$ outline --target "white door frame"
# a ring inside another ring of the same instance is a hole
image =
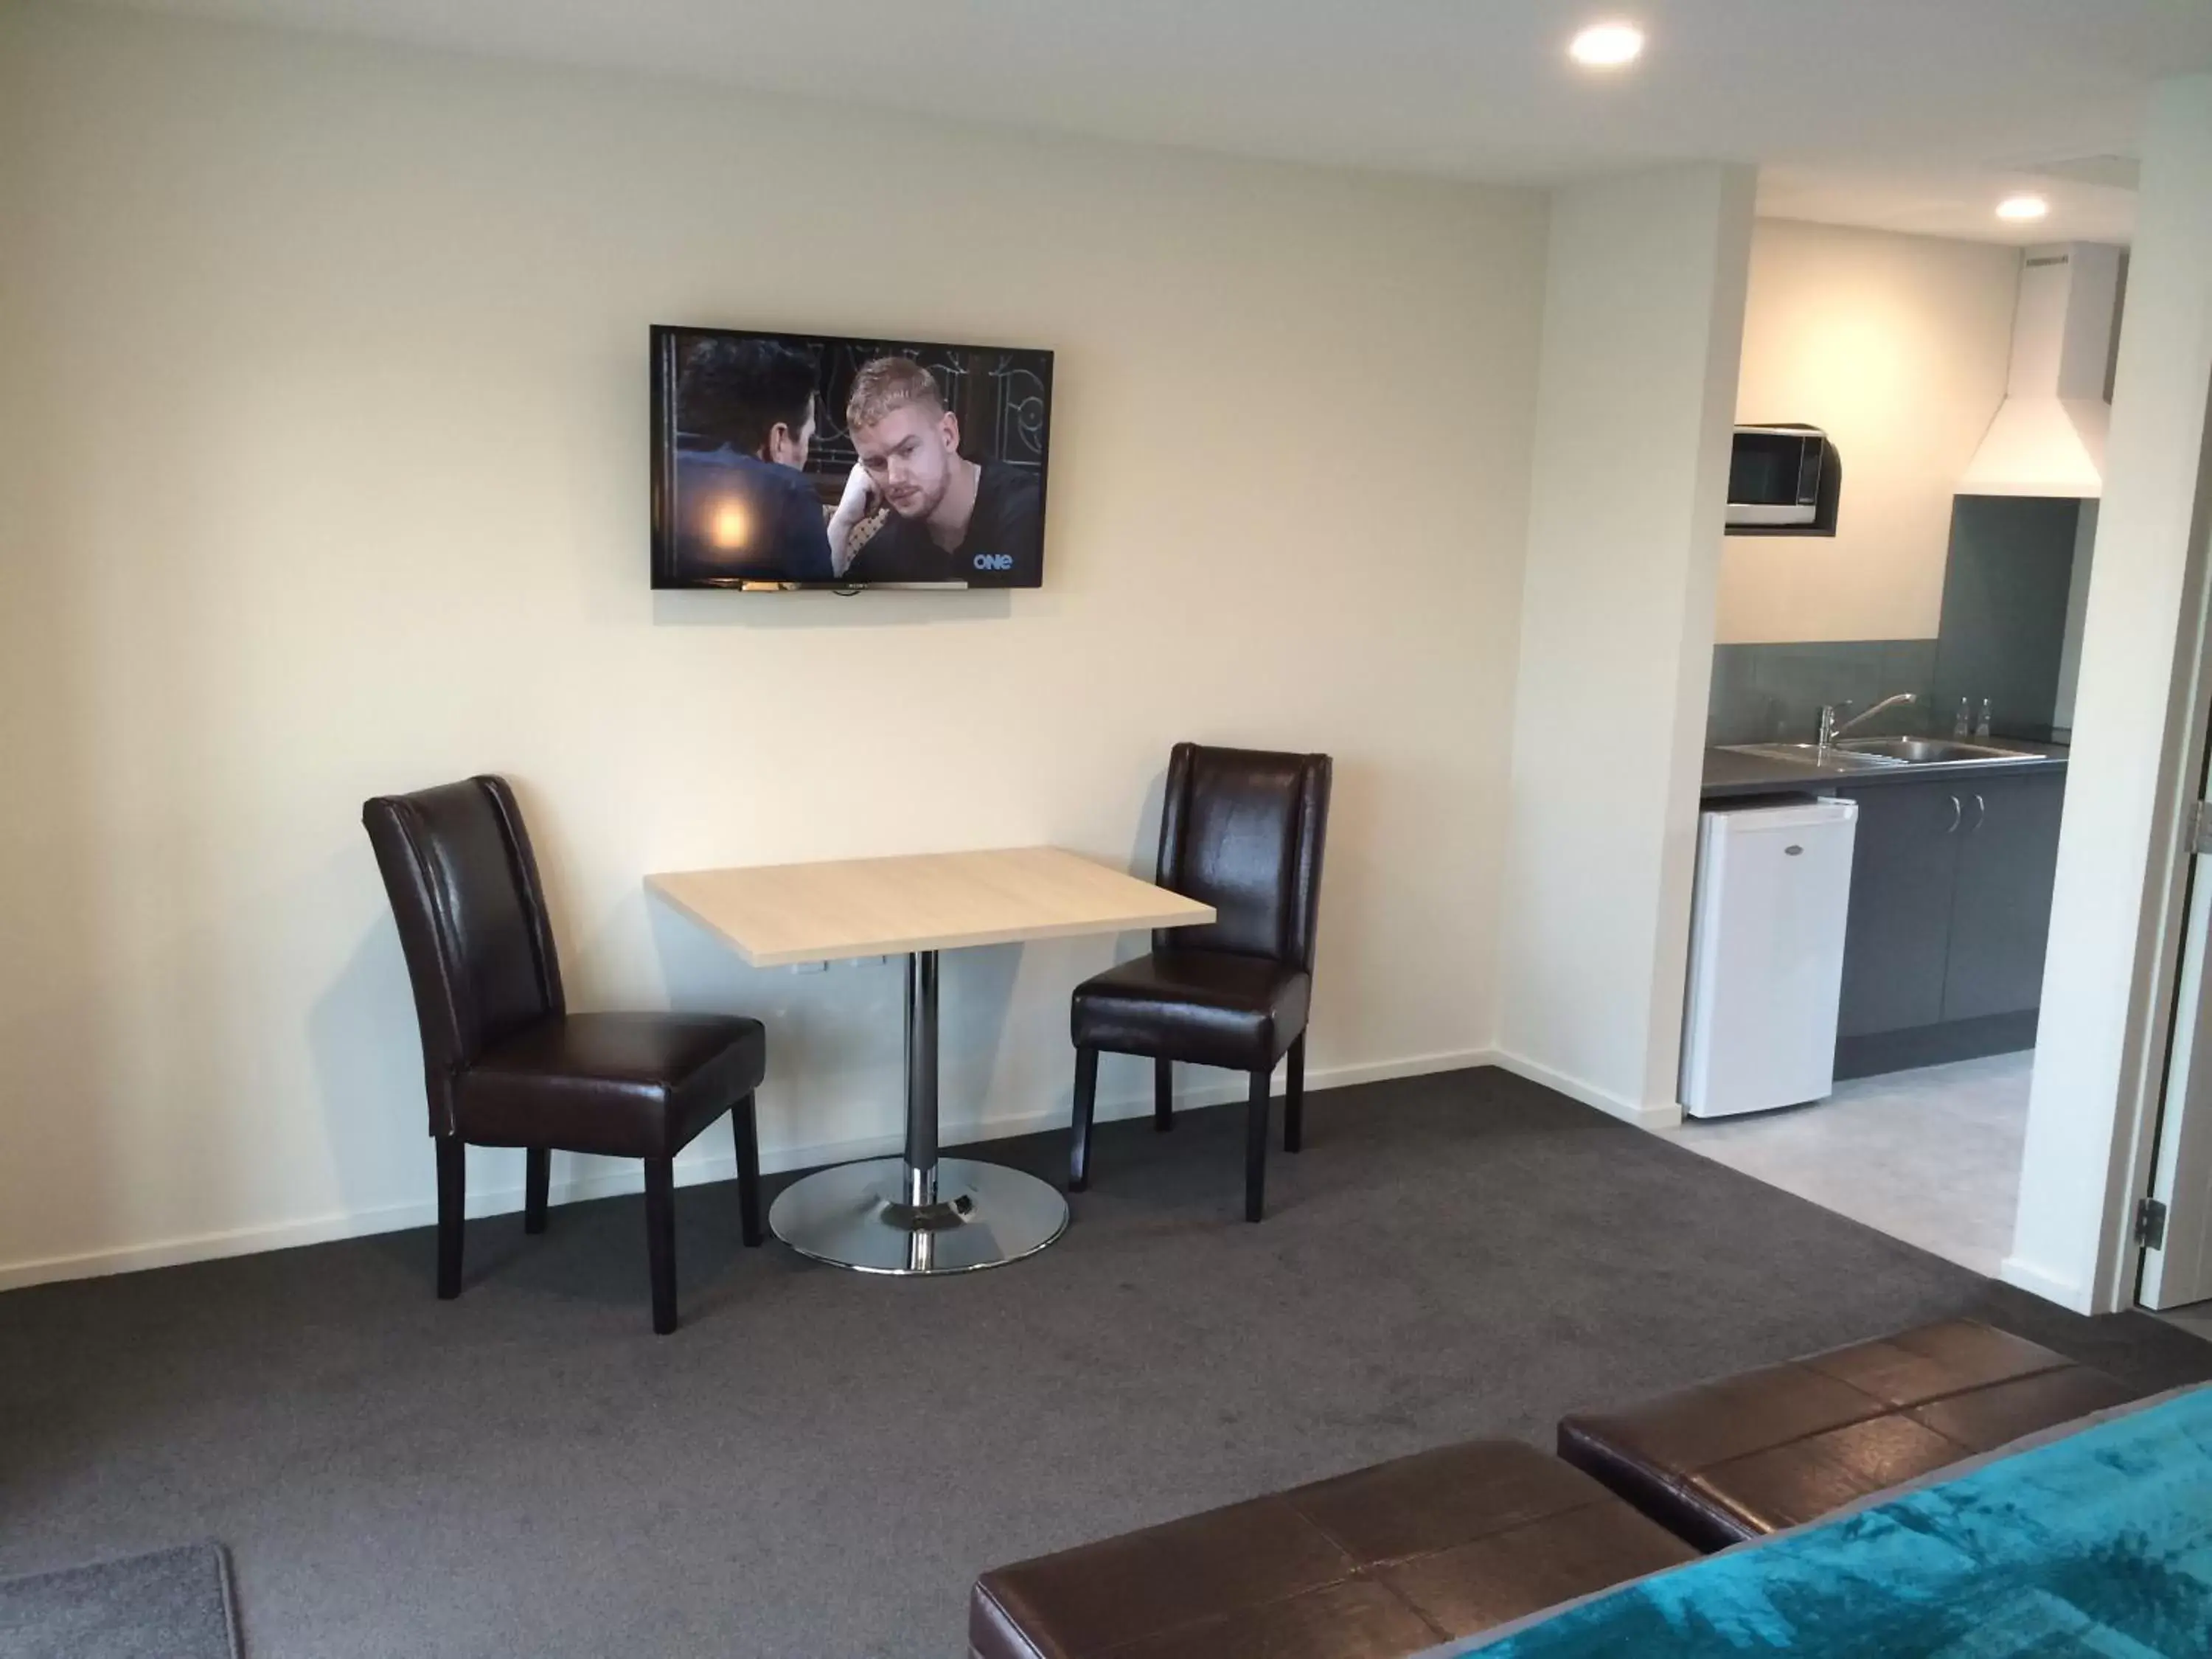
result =
[[[2206,534],[2207,408],[2212,402],[2212,76],[2164,81],[2151,96],[2142,131],[2142,183],[2116,366],[2105,497],[2100,514],[2073,727],[2077,744],[2069,775],[2014,1246],[2002,1269],[2007,1280],[2087,1313],[2131,1306],[2139,1255],[2131,1237],[2135,1206],[2148,1188],[2184,929],[2189,812],[2204,741],[2208,691]]]
[[[2212,413],[2208,413],[2189,533],[2185,610],[2168,718],[2166,763],[2160,769],[2142,953],[2148,959],[2130,1014],[2142,1040],[2130,1048],[2142,1060],[2124,1081],[2118,1163],[2124,1177],[2115,1184],[2106,1220],[2106,1247],[2100,1254],[2100,1311],[2134,1307],[2147,1254],[2136,1237],[2137,1209],[2158,1180],[2161,1118],[2170,1111],[2178,1128],[2198,1031],[2196,1004],[2197,975],[2192,973],[2191,877],[2195,862],[2196,807],[2206,782],[2208,742],[2212,742]],[[2197,895],[2197,908],[2212,907],[2212,890]],[[2212,1094],[2197,1109],[2212,1111]]]
[[[2149,1196],[2166,1203],[2165,1224],[2155,1240],[2143,1241],[2141,1224],[2133,1230],[2140,1246],[2136,1301],[2152,1310],[2184,1306],[2212,1297],[2207,1232],[2212,1232],[2212,1180],[2206,1179],[2207,1136],[2212,1136],[2212,860],[2201,840],[2202,816],[2190,884],[2180,964],[2160,1108],[2156,1115]],[[2178,1197],[2186,1186],[2197,1190],[2193,1200]]]

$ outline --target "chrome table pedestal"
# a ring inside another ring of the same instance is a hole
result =
[[[803,1255],[857,1271],[902,1276],[952,1273],[994,1267],[1034,1254],[1054,1241],[1068,1224],[1066,1201],[1051,1185],[1025,1173],[997,1164],[938,1156],[938,952],[927,950],[908,955],[905,1008],[907,1129],[904,1155],[845,1164],[810,1175],[783,1190],[771,1206],[768,1222],[775,1235]]]

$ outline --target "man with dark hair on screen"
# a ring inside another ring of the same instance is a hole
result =
[[[696,575],[750,580],[829,582],[834,574],[829,532],[812,479],[804,471],[816,425],[817,368],[810,356],[775,339],[708,337],[692,344],[679,373],[676,413],[679,433],[676,487],[678,557],[684,568]]]
[[[844,550],[857,520],[875,509],[875,501],[861,497],[861,484],[890,510],[880,529],[854,552],[841,575],[850,581],[963,581],[981,585],[1024,585],[1036,581],[1042,553],[1042,494],[1035,473],[997,460],[974,461],[960,454],[960,427],[929,369],[905,356],[886,356],[866,362],[857,374],[847,404],[848,428],[860,459],[829,530],[833,546]]]

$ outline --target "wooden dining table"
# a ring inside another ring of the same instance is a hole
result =
[[[939,1157],[939,952],[1015,942],[1203,924],[1215,920],[1213,908],[1060,848],[1046,846],[664,872],[647,877],[649,891],[725,939],[752,966],[774,967],[897,955],[906,957],[904,1147],[902,1154],[817,1170],[782,1190],[769,1211],[770,1230],[801,1255],[860,1272],[900,1275],[943,1274],[998,1266],[1042,1250],[1067,1226],[1066,1199],[1050,1183],[997,1163]]]

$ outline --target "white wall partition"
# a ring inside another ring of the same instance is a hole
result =
[[[1729,451],[1738,372],[1754,182],[1749,168],[1690,167],[1576,185],[1555,196],[1548,255],[1517,686],[1503,933],[1499,1049],[1504,1064],[1601,1108],[1647,1124],[1673,1121],[1701,763]]]
[[[2011,1282],[2083,1310],[2109,1310],[2130,1300],[2134,1267],[2126,1218],[2147,1170],[2146,1127],[2164,1068],[2172,965],[2180,917],[2189,757],[2198,750],[2205,686],[2199,678],[2206,600],[2202,491],[2212,369],[2212,77],[2195,77],[2161,87],[2143,137],[2142,204],[2118,358],[2106,486],[2098,521],[2075,698],[2071,757],[2015,1238],[2003,1273]]]

